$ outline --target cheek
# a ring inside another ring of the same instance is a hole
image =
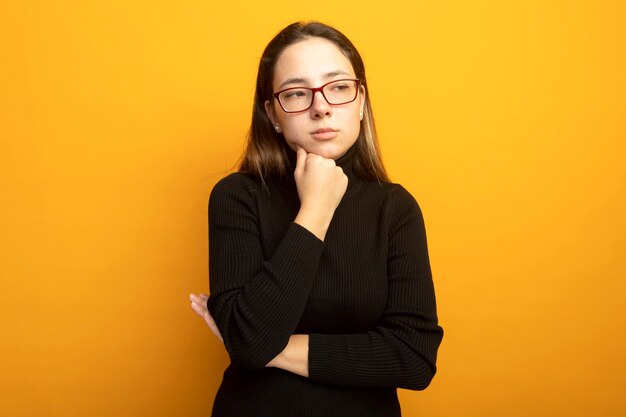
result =
[[[301,126],[293,122],[293,120],[289,120],[281,124],[282,128],[282,134],[285,140],[290,147],[295,150],[295,144],[304,144],[304,139],[303,134],[304,130]]]
[[[348,130],[356,136],[358,136],[359,130],[360,132],[361,121],[359,112],[360,112],[359,108],[357,108],[355,112],[351,112],[347,118],[346,121],[346,126]]]
[[[302,134],[305,129],[305,123],[297,117],[290,116],[286,116],[281,118],[279,122],[282,128],[283,132],[285,136],[295,137]]]

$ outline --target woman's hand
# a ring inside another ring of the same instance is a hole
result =
[[[294,176],[301,205],[299,213],[296,217],[295,222],[306,228],[317,236],[320,240],[324,240],[326,232],[336,209],[347,189],[348,179],[341,168],[336,165],[334,160],[325,158],[319,155],[309,153],[301,147],[297,147],[297,161]]]
[[[291,336],[287,345],[282,352],[278,354],[275,358],[266,365],[266,367],[273,367],[285,370],[304,377],[309,377],[308,363],[309,341],[309,335],[305,334],[296,334]]]
[[[208,326],[217,338],[223,343],[223,339],[219,331],[215,322],[209,312],[207,306],[208,294],[202,294],[196,295],[190,293],[191,307],[199,316],[203,318]]]

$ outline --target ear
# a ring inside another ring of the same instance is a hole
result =
[[[360,119],[363,120],[364,109],[365,103],[366,93],[365,88],[362,84],[359,89],[360,91]]]
[[[270,100],[266,100],[264,103],[264,107],[267,114],[273,125],[277,125],[277,119],[275,113],[274,114],[274,109]]]

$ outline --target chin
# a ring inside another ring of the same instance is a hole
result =
[[[346,153],[344,152],[340,153],[338,152],[334,152],[326,155],[322,155],[326,158],[329,159],[337,160],[338,159]]]
[[[345,147],[329,141],[330,142],[317,142],[302,144],[297,143],[293,142],[289,144],[290,148],[295,151],[296,151],[298,145],[305,149],[307,152],[311,153],[316,154],[325,158],[335,160],[339,158],[344,155],[347,151],[349,147]]]
[[[344,155],[348,148],[343,149],[343,147],[339,147],[334,144],[330,143],[324,143],[322,144],[316,144],[319,146],[313,146],[311,152],[315,153],[325,158],[329,159],[333,159],[335,160]]]
[[[338,151],[322,149],[316,152],[314,150],[313,153],[315,153],[325,158],[334,160],[339,158],[342,155]]]

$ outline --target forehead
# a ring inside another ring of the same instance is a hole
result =
[[[337,46],[329,40],[317,37],[313,37],[300,41],[285,48],[276,62],[274,70],[274,85],[280,84],[283,81],[290,78],[301,78],[306,80],[317,81],[326,74],[342,71],[354,77],[354,70],[349,60]]]

